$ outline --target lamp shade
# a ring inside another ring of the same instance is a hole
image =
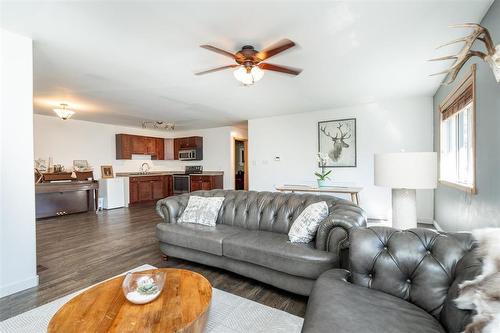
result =
[[[376,154],[374,160],[374,179],[375,185],[387,187],[395,189],[431,189],[437,187],[437,153],[433,152],[407,152],[402,153],[396,153]]]

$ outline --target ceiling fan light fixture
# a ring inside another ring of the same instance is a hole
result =
[[[251,85],[256,82],[260,80],[263,77],[264,73],[260,68],[256,66],[251,67],[240,66],[234,71],[234,75],[236,79],[245,85]]]
[[[195,73],[195,75],[202,75],[219,71],[231,68],[235,69],[233,73],[236,79],[245,85],[251,85],[260,80],[264,75],[264,71],[271,71],[283,73],[296,76],[300,74],[302,70],[300,69],[268,63],[264,61],[296,45],[294,42],[288,39],[283,39],[278,42],[264,49],[259,51],[250,45],[243,46],[242,49],[234,53],[226,51],[211,45],[199,45],[205,49],[220,54],[233,59],[236,64],[230,64]]]
[[[66,120],[72,117],[75,113],[75,112],[69,109],[67,109],[68,105],[64,103],[61,103],[59,108],[57,108],[53,109],[53,110],[61,120]]]
[[[256,82],[260,80],[264,76],[264,72],[261,68],[257,66],[253,66],[251,70],[251,74],[253,78],[253,81]]]

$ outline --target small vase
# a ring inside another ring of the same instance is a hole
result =
[[[318,187],[325,187],[326,185],[327,180],[326,182],[326,180],[322,180],[318,179],[317,181],[318,185]]]

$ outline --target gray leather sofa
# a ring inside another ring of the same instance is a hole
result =
[[[366,226],[366,216],[362,209],[348,201],[331,196],[304,194],[289,194],[270,192],[213,190],[196,192],[166,198],[158,201],[156,210],[165,221],[157,225],[157,234],[161,250],[168,256],[176,257],[225,269],[301,295],[309,295],[314,282],[319,275],[332,268],[341,266],[343,258],[347,258],[349,244],[348,235],[351,229]],[[287,234],[293,222],[306,206],[319,201],[326,201],[330,214],[322,223],[313,242],[306,244],[294,244],[289,242]],[[175,223],[186,207],[190,195],[226,197],[219,212],[216,227],[185,223]]]
[[[470,312],[457,309],[453,301],[457,296],[457,285],[463,281],[472,279],[481,271],[481,264],[474,243],[469,234],[443,234],[427,229],[413,229],[404,231],[383,227],[372,227],[353,230],[350,241],[350,271],[339,269],[330,270],[322,274],[315,284],[308,303],[302,332],[307,333],[333,332],[354,333],[425,333],[462,332],[469,319]]]

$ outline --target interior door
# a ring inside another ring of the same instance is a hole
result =
[[[248,167],[249,164],[248,159],[248,140],[244,140],[244,182],[244,190],[248,190],[249,188],[249,183],[248,178],[249,174]]]

